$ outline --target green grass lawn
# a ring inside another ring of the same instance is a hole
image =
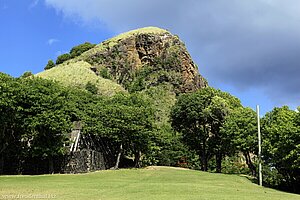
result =
[[[300,195],[295,195],[257,186],[246,178],[235,175],[214,174],[197,171],[163,167],[154,167],[147,169],[141,169],[121,170],[113,171],[109,170],[85,174],[69,175],[52,175],[30,176],[0,176],[0,199],[22,199],[22,197],[28,199],[35,199],[48,197],[54,199],[78,199],[82,200],[89,199],[112,200],[131,200],[135,199],[172,200],[195,199],[199,200],[212,199],[242,199],[285,200],[300,199]]]

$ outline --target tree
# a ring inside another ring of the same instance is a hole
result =
[[[56,65],[61,64],[66,61],[71,59],[71,58],[70,54],[66,53],[64,54],[63,54],[57,57],[56,64]]]
[[[45,70],[51,69],[51,68],[55,67],[55,65],[53,61],[54,60],[49,59],[51,60],[48,60],[48,62],[44,69]]]
[[[32,73],[31,71],[27,71],[23,73],[20,77],[21,78],[26,78],[34,75]]]
[[[86,84],[85,89],[93,94],[97,94],[98,90],[97,86],[94,84],[93,85],[90,81]]]
[[[288,187],[295,192],[299,192],[300,184],[300,161],[299,157],[300,153],[300,125],[298,119],[299,113],[289,109],[286,105],[281,108],[275,108],[270,112],[265,115],[262,121],[263,153],[263,161],[267,164],[269,168],[273,168],[277,169],[278,173],[284,177],[282,180],[282,184]]]
[[[26,79],[16,79],[0,73],[0,109],[1,113],[0,120],[0,162],[0,169],[3,169],[4,160],[7,159],[5,166],[11,173],[21,173],[24,166],[20,164],[28,158],[32,158],[36,157],[49,159],[49,172],[53,173],[53,156],[62,155],[64,150],[64,144],[66,140],[66,134],[70,132],[71,128],[70,113],[65,102],[68,102],[68,91],[59,85],[51,81],[36,78]]]
[[[147,151],[153,134],[152,130],[153,128],[153,112],[147,101],[137,94],[116,94],[113,98],[98,102],[87,109],[87,117],[85,123],[87,123],[83,132],[98,135],[104,138],[108,138],[118,145],[115,165],[113,169],[118,169],[121,156],[127,153],[129,154],[133,153],[135,158],[135,166],[139,168],[140,164],[141,154],[146,151]]]
[[[182,143],[181,139],[181,135],[175,132],[172,128],[170,121],[170,114],[172,107],[176,101],[176,94],[172,90],[172,86],[168,84],[162,84],[160,85],[151,87],[146,89],[139,93],[143,95],[146,99],[150,101],[149,103],[154,110],[155,122],[154,121],[155,131],[155,135],[154,139],[151,143],[150,149],[147,154],[143,156],[143,162],[146,164],[153,165],[174,166],[178,165],[178,163],[183,157],[190,161],[194,157],[186,146]]]
[[[240,106],[239,100],[228,94],[212,88],[207,87],[196,92],[181,95],[172,110],[171,115],[172,127],[183,134],[183,140],[190,148],[198,153],[201,161],[201,168],[204,172],[208,170],[208,160],[214,155],[216,156],[217,172],[221,172],[221,163],[223,155],[226,153],[223,142],[226,141],[220,133],[220,129],[225,119],[225,117],[229,112],[231,108]]]
[[[256,176],[256,168],[253,163],[251,156],[252,155],[256,154],[257,146],[257,126],[256,113],[250,108],[239,107],[235,109],[227,116],[224,124],[221,130],[222,134],[224,134],[229,141],[226,143],[230,145],[226,148],[231,148],[233,152],[242,152],[246,160],[246,163],[250,170],[253,176]]]
[[[67,139],[67,134],[71,132],[72,125],[69,114],[66,102],[68,101],[68,91],[56,83],[51,81],[38,78],[32,79],[21,79],[20,82],[22,86],[22,92],[19,93],[18,104],[19,112],[22,117],[22,143],[31,144],[26,146],[28,156],[32,157],[47,158],[49,161],[49,172],[53,173],[53,157],[55,156],[64,154],[64,145]]]
[[[70,50],[70,54],[71,58],[73,58],[82,54],[83,52],[87,51],[92,48],[96,46],[96,44],[92,44],[88,42],[86,42],[84,43],[74,47]]]
[[[0,119],[0,174],[2,174],[5,166],[9,166],[9,172],[14,173],[19,172],[19,163],[22,147],[21,142],[20,123],[19,119],[17,101],[18,103],[18,95],[22,90],[20,89],[21,85],[14,78],[0,72],[0,114],[1,112]],[[9,160],[6,164],[5,160]]]

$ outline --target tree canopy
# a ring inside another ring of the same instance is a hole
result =
[[[294,192],[298,191],[300,184],[300,134],[299,113],[295,111],[291,110],[286,106],[279,108],[275,108],[264,116],[263,121],[262,134],[263,132],[263,159],[267,165],[271,168],[275,168],[284,178],[281,184],[288,186],[293,188]]]
[[[142,164],[157,164],[190,167],[196,168],[200,165],[201,170],[221,172],[223,168],[222,162],[229,156],[237,158],[243,157],[254,178],[256,174],[257,142],[257,122],[255,112],[250,108],[244,108],[238,99],[225,92],[209,87],[177,96],[169,89],[173,85],[164,84],[130,93],[118,93],[111,97],[100,96],[92,83],[85,86],[87,90],[65,87],[55,82],[25,75],[17,79],[0,72],[0,174],[5,170],[10,169],[5,173],[22,173],[27,158],[37,158],[49,161],[49,173],[53,172],[53,158],[67,153],[66,146],[68,146],[73,122],[81,122],[84,137],[96,138],[97,142],[106,141],[114,164],[114,168],[118,168],[123,157],[130,157],[134,161],[134,165],[138,168]],[[263,184],[296,192],[300,182],[300,108],[296,111],[284,106],[280,108],[275,108],[262,118],[263,158],[265,175]]]
[[[201,170],[208,171],[208,161],[211,156],[215,155],[216,157],[217,171],[220,173],[222,156],[227,153],[222,142],[226,141],[220,133],[220,128],[231,109],[241,106],[239,100],[225,92],[208,87],[193,93],[184,94],[179,97],[171,113],[172,125],[175,129],[183,134],[183,141],[193,150],[198,152],[201,162]]]
[[[228,140],[229,144],[228,148],[232,150],[232,153],[242,152],[246,160],[246,164],[247,164],[251,171],[253,176],[256,176],[256,168],[253,162],[253,155],[257,155],[257,126],[256,113],[250,108],[238,107],[231,112],[226,118],[225,122],[221,130],[222,134],[224,134]]]
[[[64,53],[66,54],[63,54],[57,57],[56,61],[56,65],[62,64],[64,62],[71,59],[71,57],[69,53]]]
[[[93,133],[100,136],[112,139],[112,140],[120,145],[119,153],[123,155],[123,151],[132,152],[135,156],[136,165],[138,166],[140,161],[140,153],[147,151],[153,134],[153,112],[147,101],[141,96],[137,94],[123,94],[121,93],[114,96],[112,99],[108,99],[103,102],[98,102],[95,106],[96,110],[88,110],[88,119],[86,119],[86,127],[85,132],[89,133]],[[115,167],[118,168],[118,162]]]

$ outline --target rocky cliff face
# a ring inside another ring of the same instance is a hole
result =
[[[197,66],[192,60],[185,46],[178,37],[165,30],[151,27],[136,30],[123,34],[109,40],[103,42],[78,58],[89,63],[93,66],[92,70],[100,76],[114,80],[130,91],[137,91],[162,84],[171,84],[177,94],[178,93],[193,91],[207,86],[206,80],[199,74]]]

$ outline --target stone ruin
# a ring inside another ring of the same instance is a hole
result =
[[[73,122],[73,129],[69,136],[70,144],[66,146],[67,154],[60,156],[54,156],[50,165],[49,159],[45,158],[38,157],[32,158],[27,158],[21,161],[14,158],[6,157],[3,166],[0,171],[0,175],[3,174],[13,175],[14,174],[37,174],[60,173],[84,173],[99,170],[103,170],[111,168],[113,165],[113,161],[115,158],[113,151],[111,151],[109,146],[113,146],[112,145],[98,137],[89,135],[82,135],[82,126],[80,122]]]

